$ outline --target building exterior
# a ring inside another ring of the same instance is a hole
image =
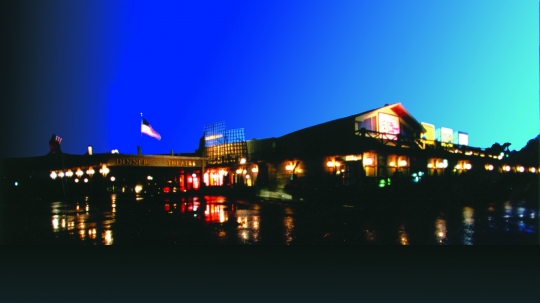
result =
[[[455,175],[474,173],[538,173],[538,159],[532,163],[518,163],[507,158],[507,144],[496,148],[476,148],[468,145],[468,133],[417,121],[399,102],[309,127],[275,138],[245,140],[243,129],[226,130],[224,122],[207,125],[198,150],[192,155],[130,155],[114,153],[92,154],[90,146],[87,155],[52,154],[28,159],[13,159],[1,162],[4,182],[16,182],[25,178],[30,182],[55,187],[59,190],[86,191],[95,189],[118,192],[151,193],[179,193],[197,191],[204,187],[210,190],[250,188],[281,192],[291,189],[300,190],[320,189],[340,187],[364,187],[375,184],[381,186],[397,180],[407,180],[418,182],[422,177]],[[50,182],[37,182],[45,178]]]
[[[246,141],[247,149],[246,153],[238,156],[238,160],[213,166],[209,165],[205,173],[205,180],[219,176],[218,172],[227,177],[227,185],[240,186],[256,186],[273,190],[281,190],[287,187],[312,188],[325,188],[331,186],[362,186],[368,183],[377,183],[395,178],[406,178],[416,183],[424,176],[454,175],[473,172],[519,172],[538,173],[538,163],[527,167],[519,163],[510,163],[505,157],[505,151],[479,148],[468,146],[468,133],[442,127],[436,129],[433,124],[417,121],[399,102],[302,129],[278,138],[256,139]],[[208,186],[223,185],[223,182],[207,182]],[[215,177],[206,177],[207,173]]]

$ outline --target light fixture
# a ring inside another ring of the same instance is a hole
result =
[[[52,180],[56,179],[57,175],[58,174],[54,171],[52,171],[50,175],[51,179],[54,179]]]
[[[258,172],[258,168],[257,167],[253,167],[252,170],[253,173],[257,173]]]
[[[113,176],[110,177],[111,182],[114,182],[115,181],[115,177]]]
[[[93,168],[91,167],[85,172],[91,177],[92,177],[95,172]]]
[[[73,176],[73,172],[70,170],[68,170],[65,175],[70,178]]]
[[[241,174],[242,172],[242,170],[241,169],[237,169],[236,172],[237,174]]]
[[[465,169],[469,170],[473,167],[472,166],[470,163],[466,163],[464,167],[465,167]]]
[[[80,178],[84,174],[82,170],[80,168],[76,171],[75,175],[76,173],[76,176]]]
[[[103,165],[101,169],[99,171],[103,176],[104,177],[110,172],[109,168],[105,165]]]
[[[398,165],[402,167],[407,165],[407,161],[405,160],[400,160],[398,164]]]
[[[88,178],[84,178],[83,182],[84,181],[86,183],[88,183]]]
[[[334,162],[332,161],[328,161],[327,164],[328,167],[334,167]]]
[[[372,165],[373,163],[373,159],[371,158],[367,158],[364,160],[364,164],[367,165]]]
[[[245,164],[246,163],[246,159],[245,158],[241,158],[240,160],[240,164]]]
[[[150,180],[148,181],[153,180],[153,177],[149,175],[147,176],[147,180]]]
[[[523,166],[519,166],[518,169],[519,172],[522,173],[523,173],[525,169],[524,168]]]
[[[433,168],[433,164],[432,163],[428,163],[427,167],[429,168]]]
[[[59,177],[62,178],[65,176],[64,172],[62,171],[61,170],[58,174]]]

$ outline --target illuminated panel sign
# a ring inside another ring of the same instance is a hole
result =
[[[107,162],[107,166],[139,166],[162,167],[199,167],[202,165],[202,161],[199,159],[176,157],[135,157],[123,156],[121,157],[113,157],[109,158]]]
[[[432,141],[435,140],[435,126],[432,124],[421,122],[421,125],[426,129],[426,133],[422,133],[421,139],[422,137],[424,140],[428,140]]]
[[[399,117],[383,113],[379,113],[378,122],[378,130],[380,133],[384,133],[391,134],[387,136],[388,138],[394,140],[398,138],[394,135],[396,135],[400,134],[400,130]]]
[[[454,144],[464,145],[467,146],[468,144],[468,134],[464,132],[459,131],[455,131],[453,135],[454,140]]]
[[[436,140],[446,143],[452,143],[453,139],[453,133],[452,129],[443,127],[436,129]]]
[[[214,139],[222,138],[222,134],[215,134],[217,135],[213,135],[207,136],[206,135],[205,140],[216,140]]]

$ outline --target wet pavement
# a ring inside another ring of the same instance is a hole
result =
[[[336,245],[449,245],[516,244],[538,244],[538,205],[533,202],[511,200],[502,202],[481,201],[472,205],[458,203],[435,207],[422,206],[373,208],[365,208],[358,204],[347,201],[318,202],[269,200],[260,198],[242,199],[223,196],[181,196],[177,195],[149,197],[113,193],[96,197],[83,197],[63,201],[25,195],[3,202],[0,208],[0,244],[15,244],[136,245],[191,244],[242,245],[294,245],[313,244]]]

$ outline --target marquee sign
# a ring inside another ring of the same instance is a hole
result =
[[[202,167],[202,159],[171,157],[137,157],[121,156],[108,159],[106,166],[126,166],[159,167]]]

